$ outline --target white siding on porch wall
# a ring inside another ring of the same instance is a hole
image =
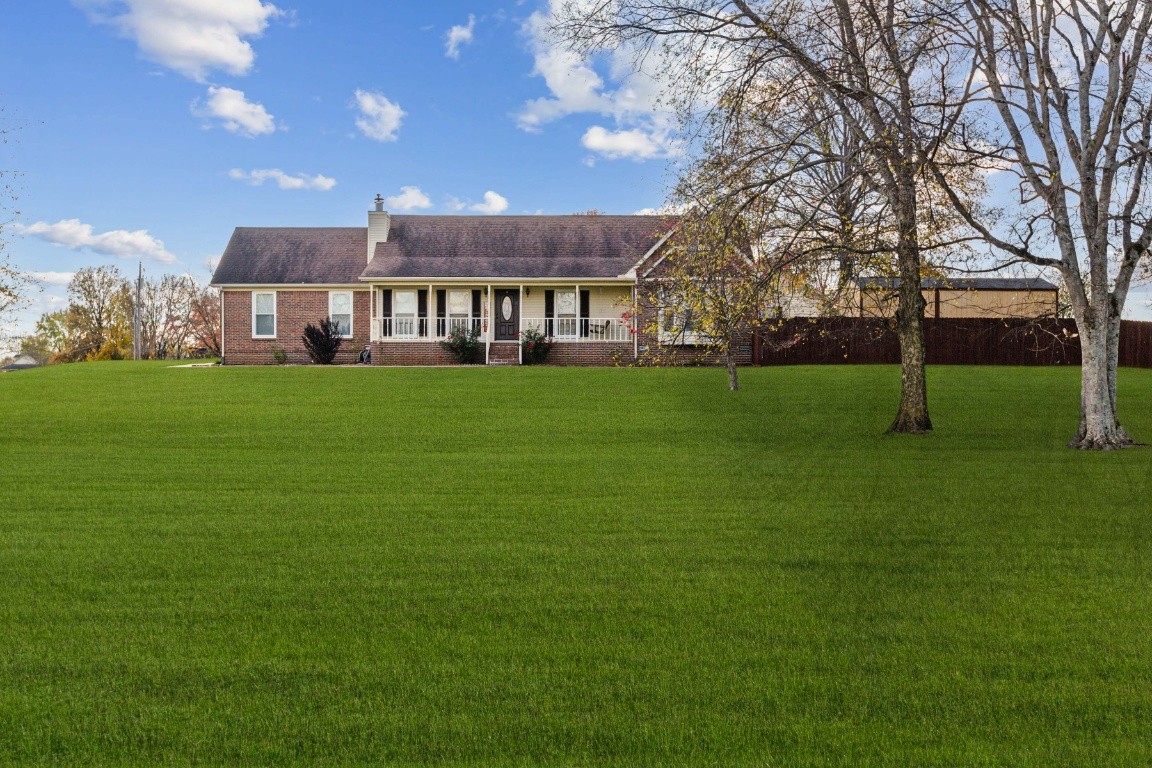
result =
[[[371,286],[372,306],[371,341],[381,341],[376,320],[380,312],[380,293],[381,289],[393,291],[393,313],[396,312],[396,291],[428,290],[428,321],[430,329],[434,329],[437,318],[437,291],[464,291],[468,296],[468,306],[471,307],[471,292],[476,289],[488,294],[482,298],[482,305],[487,311],[488,330],[480,336],[484,342],[492,342],[496,314],[495,295],[496,290],[518,290],[520,294],[520,319],[540,319],[545,318],[545,291],[577,290],[589,292],[589,318],[604,320],[617,320],[632,309],[633,288],[631,284],[621,285],[583,284],[487,283],[453,282],[447,283],[407,283],[375,284]],[[577,312],[579,312],[579,300],[577,296]]]
[[[618,318],[623,313],[631,310],[632,286],[611,286],[581,285],[580,290],[589,290],[590,308],[589,316],[593,318]],[[545,290],[574,290],[576,285],[552,285],[542,286],[533,284],[524,286],[531,294],[523,296],[522,317],[531,318],[543,318],[545,314]]]

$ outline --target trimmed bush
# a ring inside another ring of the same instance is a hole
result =
[[[306,350],[313,363],[324,365],[331,364],[335,358],[343,340],[340,335],[338,323],[333,321],[329,318],[322,318],[318,325],[308,324],[305,329],[302,338]]]
[[[451,332],[447,339],[440,342],[440,346],[451,354],[455,362],[463,364],[473,364],[481,362],[483,346],[479,339],[479,330],[475,328],[466,329],[458,328]]]
[[[521,332],[521,343],[523,355],[523,364],[541,364],[545,362],[553,345],[553,339],[534,329],[530,329]]]

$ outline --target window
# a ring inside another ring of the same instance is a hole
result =
[[[707,339],[700,330],[698,321],[693,315],[692,308],[681,306],[674,296],[662,290],[659,295],[659,300],[662,305],[659,315],[662,342],[667,344],[690,345],[705,343]]]
[[[460,330],[467,331],[470,327],[470,318],[472,302],[472,295],[470,290],[454,290],[448,292],[448,334]]]
[[[260,338],[276,338],[276,291],[268,292],[252,292],[253,337]]]
[[[700,331],[698,322],[693,316],[691,309],[681,309],[666,308],[661,311],[662,341],[666,343],[688,345],[704,344],[707,340],[704,334]]]
[[[329,295],[329,316],[331,321],[336,323],[341,337],[348,338],[352,336],[352,317],[353,295],[351,291],[332,291]]]
[[[393,304],[394,308],[394,335],[402,337],[415,337],[417,333],[417,292],[413,290],[396,290],[394,294]]]
[[[555,335],[559,337],[576,337],[578,328],[577,321],[577,295],[575,290],[556,290],[555,295],[555,308],[556,324]]]

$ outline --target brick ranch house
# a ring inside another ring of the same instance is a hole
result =
[[[226,364],[271,364],[281,350],[289,362],[308,362],[301,338],[305,326],[330,316],[346,334],[337,363],[354,363],[364,347],[370,347],[373,364],[392,365],[448,364],[453,360],[439,344],[453,329],[476,328],[484,345],[488,364],[521,362],[520,334],[533,328],[555,339],[548,362],[565,365],[606,365],[631,362],[657,340],[643,330],[650,323],[634,316],[645,279],[657,275],[674,219],[656,216],[573,215],[565,216],[450,216],[389,214],[378,195],[366,228],[236,228],[211,281],[222,293],[222,361]]]

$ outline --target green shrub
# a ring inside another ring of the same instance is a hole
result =
[[[287,361],[287,354],[283,348],[272,348],[271,353],[275,363],[279,365],[284,365]]]
[[[340,335],[338,323],[328,318],[322,318],[317,326],[310,324],[306,326],[302,338],[306,350],[313,363],[327,365],[332,363],[343,341]]]
[[[524,364],[540,364],[545,362],[552,347],[553,339],[534,329],[530,329],[521,332],[522,359]]]
[[[479,330],[475,328],[457,328],[451,332],[447,339],[440,342],[440,346],[451,354],[455,362],[463,364],[473,364],[481,362],[483,346],[479,339]]]

